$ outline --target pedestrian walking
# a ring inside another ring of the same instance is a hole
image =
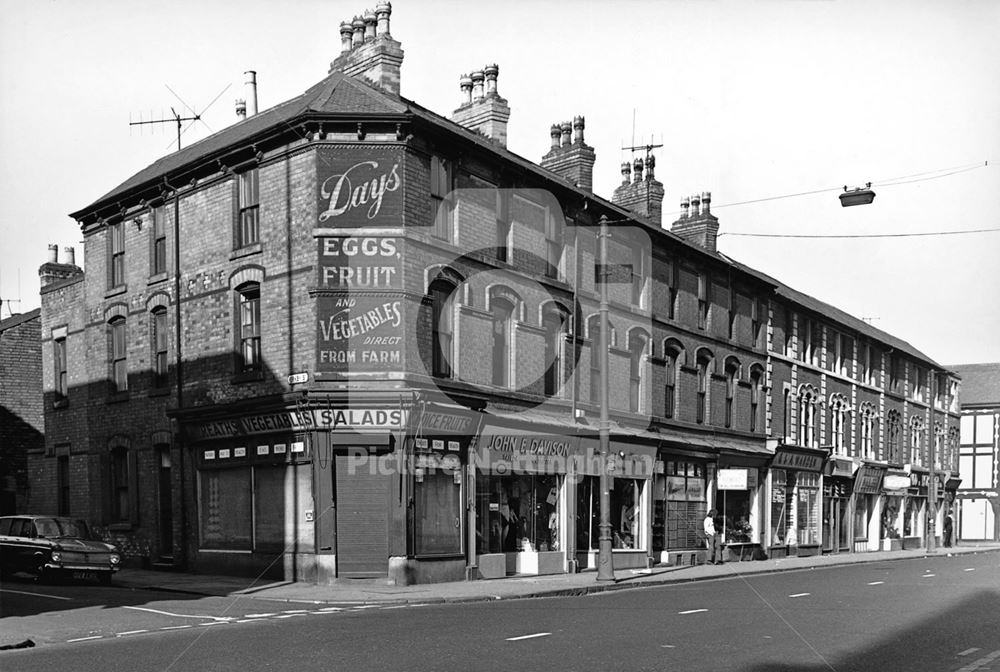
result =
[[[722,556],[721,539],[720,535],[716,529],[715,520],[717,513],[717,509],[711,509],[704,520],[704,530],[708,552],[708,563],[713,564],[723,564]]]
[[[953,519],[950,510],[945,516],[943,526],[943,543],[945,547],[952,547]]]

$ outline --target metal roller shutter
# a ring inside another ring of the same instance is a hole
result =
[[[376,469],[369,469],[367,464],[357,465],[357,458],[351,458],[353,467],[349,473],[347,456],[336,456],[337,557],[338,577],[354,578],[386,576],[388,571],[388,512],[390,476],[378,474]]]

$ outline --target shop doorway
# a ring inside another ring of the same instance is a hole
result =
[[[831,553],[846,552],[851,550],[850,522],[851,518],[849,511],[850,491],[846,484],[832,478],[824,485],[822,547],[824,553]]]
[[[354,578],[385,577],[388,572],[388,553],[389,477],[380,473],[375,462],[378,458],[372,456],[360,464],[357,457],[338,455],[336,459],[334,474],[334,500],[336,504],[337,577]]]

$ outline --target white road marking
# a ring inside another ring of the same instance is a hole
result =
[[[285,610],[280,613],[282,613],[286,614],[307,613],[308,610],[303,609],[300,609],[296,610]]]
[[[96,639],[100,639],[104,636],[97,635],[99,636],[92,636],[73,639],[67,640],[67,643],[72,643],[76,642],[92,640]]]
[[[128,631],[119,633],[116,635],[120,637],[125,636],[143,633],[149,632],[147,629],[140,629],[142,630]]]
[[[5,589],[0,589],[0,593],[6,593],[27,595],[35,597],[42,597],[59,600],[69,601],[73,601],[73,598],[67,597],[34,592]]]
[[[365,604],[367,605],[359,605],[352,608],[358,610],[364,609],[368,609],[377,608],[381,605],[369,604]]]
[[[792,594],[787,597],[791,598],[795,598],[807,596],[811,595],[812,594],[807,592],[805,593]]]
[[[1000,657],[1000,650],[991,653],[957,670],[956,672],[974,672],[977,670],[983,669],[985,666],[990,665],[995,660]]]
[[[276,619],[283,619],[307,615],[307,613],[289,613],[287,614],[283,614],[275,616]]]
[[[678,612],[679,615],[686,615],[695,613],[706,612],[709,610],[707,609],[692,609],[694,610],[690,610]]]
[[[980,650],[980,648],[978,647],[973,647],[961,652],[955,655],[962,657],[965,656],[970,655],[970,654]]]
[[[676,646],[674,645],[661,645],[661,648],[676,648]]]
[[[930,573],[922,575],[922,578],[931,578],[936,576],[936,574]]]
[[[343,608],[339,607],[325,607],[318,610],[321,612],[337,612],[343,610]]]
[[[877,585],[881,585],[885,583],[882,581],[873,581],[875,582],[870,582],[866,585],[872,586]]]
[[[518,641],[535,638],[544,637],[552,634],[544,631],[543,633],[537,633],[533,634],[509,638],[505,641]]]
[[[165,626],[160,628],[160,630],[169,630],[188,629],[192,627],[191,625],[178,625],[174,626]]]
[[[257,613],[255,614],[246,614],[244,618],[267,618],[272,617],[277,615],[277,613]]]
[[[402,605],[394,605],[385,607],[383,608],[387,610],[390,609],[398,609],[405,608],[409,605],[404,604]]]
[[[228,622],[234,620],[234,617],[224,617],[208,615],[186,614],[180,614],[164,611],[148,608],[132,606],[125,606],[125,608],[174,617],[208,619],[212,619],[218,622]]]
[[[962,571],[968,572],[975,571],[976,571],[975,568],[967,568]]]

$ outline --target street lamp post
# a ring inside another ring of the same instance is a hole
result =
[[[935,392],[934,369],[930,367],[928,377],[928,398],[930,409],[930,420],[927,435],[929,444],[928,503],[926,538],[927,551],[933,553],[936,549],[936,540],[937,488],[937,475],[935,462],[938,458],[936,454],[936,435],[934,431],[934,412]]]
[[[607,259],[608,219],[603,214],[600,219],[600,245],[598,270],[600,283],[599,330],[599,346],[601,380],[599,401],[600,405],[599,436],[600,463],[599,486],[600,492],[599,509],[598,572],[597,581],[614,581],[614,574],[611,535],[610,508],[610,490],[611,478],[608,472],[610,449],[610,426],[608,412],[608,403],[609,381],[608,377],[609,361],[608,346],[609,342],[608,297],[607,284],[609,280]]]

